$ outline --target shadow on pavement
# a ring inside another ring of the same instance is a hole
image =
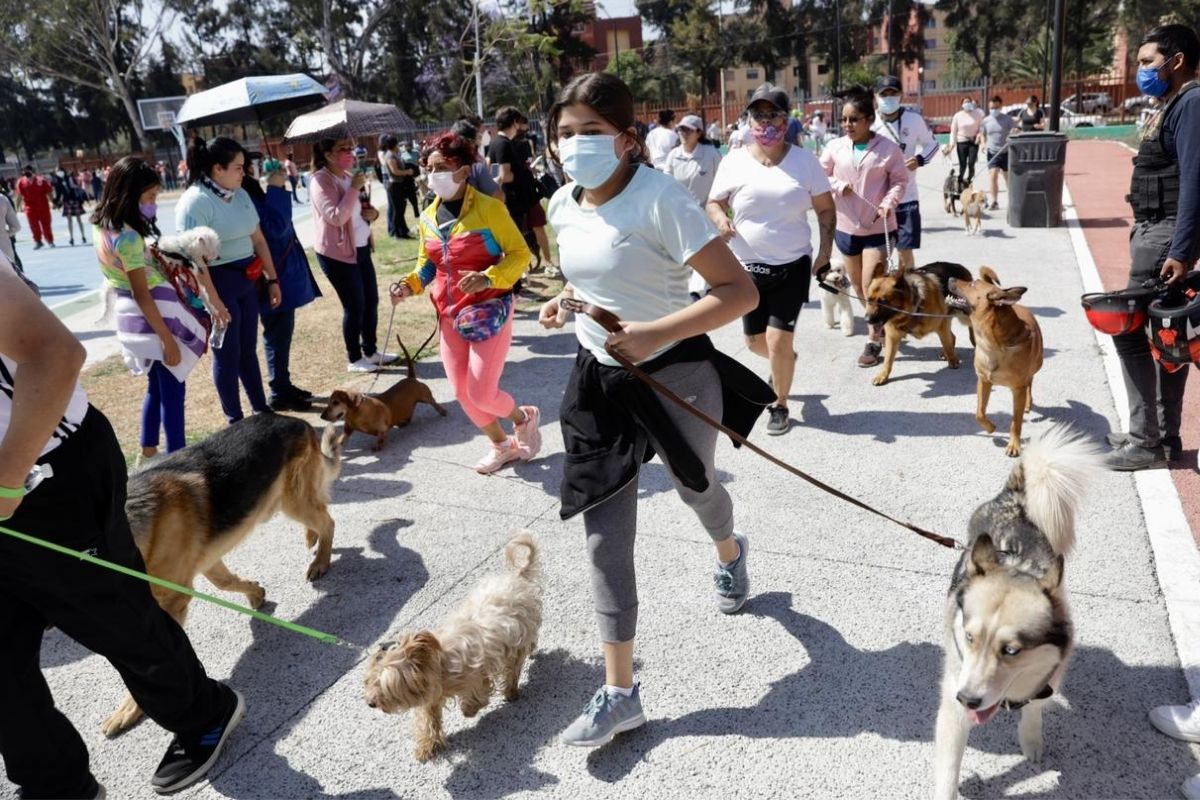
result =
[[[242,727],[243,734],[232,740],[241,746],[223,761],[223,770],[211,780],[213,787],[227,797],[255,798],[263,796],[263,787],[272,787],[269,794],[279,797],[328,798],[318,780],[292,768],[286,756],[276,753],[276,747],[306,715],[312,701],[353,670],[366,655],[354,648],[318,643],[263,622],[252,620],[253,641],[234,667],[228,683],[246,695],[248,712]],[[335,547],[331,571],[312,585],[320,592],[318,599],[294,621],[333,634],[356,645],[369,646],[387,634],[397,612],[430,578],[419,555],[398,543],[398,533],[412,523],[407,520],[394,520],[375,526],[368,539],[370,552],[383,557],[369,557],[362,547]],[[254,752],[253,785],[222,777],[244,756]],[[398,796],[390,790],[354,791],[355,798],[389,798]]]
[[[791,608],[791,595],[777,592],[752,597],[746,610],[776,620],[804,649],[807,665],[774,683],[754,707],[701,709],[674,720],[654,720],[588,755],[589,774],[609,784],[623,779],[657,746],[674,737],[737,736],[770,739],[797,737],[852,738],[868,732],[897,741],[933,742],[943,652],[936,644],[904,642],[880,651],[860,650],[849,644],[835,627]],[[994,722],[972,732],[962,771],[962,792],[965,797],[1174,797],[1179,782],[1198,768],[1188,748],[1159,735],[1145,719],[1146,709],[1155,704],[1186,698],[1187,690],[1179,667],[1141,667],[1127,665],[1105,649],[1078,647],[1063,688],[1072,708],[1049,707],[1045,724],[1046,757],[1040,765],[1021,759],[1010,772],[984,781],[971,775],[972,750],[1020,757],[1014,713],[1000,713]],[[1008,787],[1048,771],[1058,773],[1058,786],[1049,793],[1010,794]]]

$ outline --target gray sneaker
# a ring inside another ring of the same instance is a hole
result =
[[[1177,436],[1167,436],[1162,438],[1161,443],[1166,457],[1168,461],[1175,461],[1181,457],[1182,453],[1182,444],[1181,437]],[[1115,448],[1119,448],[1130,441],[1128,433],[1112,432],[1106,435],[1106,440],[1108,444]]]
[[[1130,441],[1127,441],[1109,454],[1106,459],[1106,464],[1109,469],[1117,471],[1137,471],[1145,469],[1160,468],[1167,466],[1167,459],[1162,446],[1151,448],[1142,447]]]
[[[727,567],[718,565],[713,574],[714,583],[718,600],[718,608],[724,614],[734,614],[741,610],[748,598],[750,584],[747,567],[749,547],[747,537],[735,532],[733,535],[740,548],[739,556],[733,564]]]
[[[631,696],[627,697],[618,693],[611,693],[602,686],[595,694],[582,713],[561,735],[561,742],[566,745],[582,747],[599,747],[611,741],[616,734],[634,729],[646,723],[640,699],[640,684],[635,683]]]

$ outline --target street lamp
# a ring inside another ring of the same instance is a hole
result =
[[[473,66],[475,75],[476,101],[477,116],[481,119],[483,118],[483,97],[481,67],[480,39],[479,26],[479,0],[473,0],[473,20],[475,41]]]

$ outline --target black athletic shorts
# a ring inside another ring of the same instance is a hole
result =
[[[769,327],[789,332],[793,331],[802,305],[809,301],[809,292],[811,280],[811,257],[806,255],[793,262],[779,265],[773,265],[751,262],[744,265],[759,292],[758,307],[742,317],[744,334],[750,336],[761,334]]]

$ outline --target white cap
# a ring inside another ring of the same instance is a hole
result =
[[[677,123],[675,127],[685,127],[693,130],[702,131],[704,130],[703,122],[699,116],[695,115],[686,115]]]

